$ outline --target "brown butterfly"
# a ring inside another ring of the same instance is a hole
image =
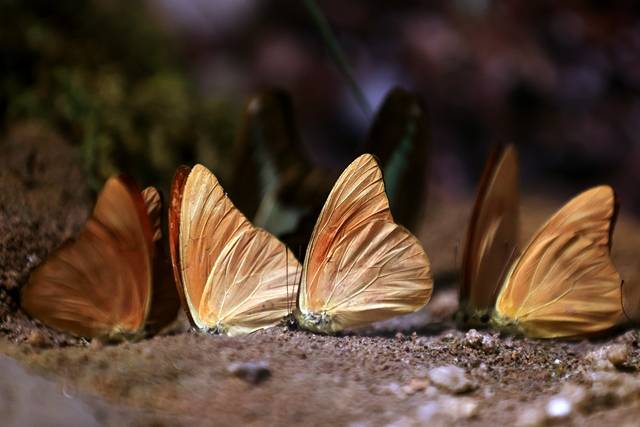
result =
[[[459,299],[460,308],[457,316],[460,323],[470,326],[481,326],[489,321],[503,279],[516,253],[519,223],[518,170],[517,155],[514,146],[495,146],[486,163],[481,179],[467,232],[463,254],[462,277]]]
[[[431,297],[433,284],[427,255],[418,240],[404,227],[395,223],[391,214],[380,167],[372,155],[365,153],[352,162],[341,175],[332,190],[317,221],[308,247],[302,273],[297,309],[295,315],[300,326],[309,330],[324,333],[333,333],[417,310],[425,305]]]
[[[151,187],[141,193],[135,183],[122,176],[108,179],[99,195],[93,212],[77,239],[68,241],[52,253],[47,260],[32,273],[28,282],[22,290],[21,299],[22,308],[33,317],[54,328],[80,336],[116,339],[141,337],[146,328],[156,330],[170,322],[175,316],[178,306],[174,288],[167,280],[172,278],[166,272],[166,259],[163,255],[160,243],[162,232],[160,223],[161,199],[158,191]]]
[[[517,176],[517,165],[513,148],[508,148],[501,153],[492,157],[483,177],[468,233],[462,296],[469,296],[463,309],[488,312],[498,288],[491,322],[494,327],[522,333],[532,337],[544,338],[584,336],[609,329],[624,320],[621,299],[621,279],[610,259],[611,238],[617,214],[616,195],[609,186],[595,187],[576,196],[553,215],[539,230],[515,261],[511,262],[516,242],[517,189],[514,183]]]
[[[170,245],[175,279],[186,312],[193,325],[198,329],[235,336],[248,333],[277,324],[291,312],[291,304],[296,291],[296,275],[300,272],[299,263],[289,249],[275,237],[264,230],[254,227],[229,199],[214,175],[205,166],[197,165],[193,168],[181,167],[174,177],[169,215],[170,233]]]

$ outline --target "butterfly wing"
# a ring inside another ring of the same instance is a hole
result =
[[[162,239],[163,235],[162,223],[163,205],[163,199],[159,191],[153,187],[147,187],[142,192],[149,219],[152,226],[153,238],[153,255],[152,259],[153,283],[151,304],[145,327],[148,332],[157,332],[174,320],[179,309],[180,303],[173,278],[171,263]]]
[[[624,313],[627,320],[635,324],[640,324],[640,285],[637,280],[640,275],[636,274],[633,280],[624,282],[622,286],[622,301]]]
[[[173,252],[178,255],[174,263],[174,273],[179,282],[190,317],[196,327],[236,335],[275,325],[289,314],[295,293],[296,273],[300,271],[299,263],[283,243],[265,231],[254,227],[235,207],[227,196],[214,175],[202,165],[197,165],[187,174],[183,169],[174,181],[174,195],[180,191],[180,202],[172,202],[172,217],[171,224],[177,223],[170,232],[177,234],[172,237]]]
[[[27,313],[48,325],[80,336],[93,337],[99,336],[116,337],[122,335],[137,334],[142,331],[150,306],[151,283],[152,229],[141,194],[135,185],[122,177],[108,179],[98,198],[94,211],[76,240],[67,242],[51,254],[47,260],[33,272],[22,292],[22,307]]]
[[[380,108],[375,117],[364,146],[364,152],[374,154],[382,167],[386,192],[390,202],[391,211],[395,221],[413,231],[417,229],[425,207],[427,180],[429,166],[427,154],[430,146],[428,115],[418,96],[401,88],[397,87],[388,92]]]
[[[581,336],[608,329],[622,320],[621,293],[621,279],[612,263],[609,253],[610,239],[617,210],[614,191],[609,187],[601,186],[584,192],[573,199],[557,212],[536,234],[508,275],[496,303],[496,323],[512,323],[529,336],[545,338]]]
[[[459,297],[461,310],[472,319],[486,313],[493,308],[500,284],[508,272],[510,263],[514,258],[518,237],[518,170],[517,155],[514,147],[510,145],[505,148],[497,147],[492,153],[483,172],[470,223],[467,233],[463,255],[462,280]]]
[[[317,222],[307,251],[300,288],[296,316],[301,326],[314,331],[330,333],[417,310],[427,303],[432,293],[432,282],[428,258],[419,242],[409,231],[393,222],[379,166],[373,156],[366,154],[359,157],[347,167],[336,183],[328,198]]]

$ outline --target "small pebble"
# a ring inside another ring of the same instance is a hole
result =
[[[470,419],[476,416],[478,412],[478,403],[475,399],[464,397],[460,398],[448,396],[440,396],[439,398],[420,406],[416,410],[416,416],[420,422],[420,425],[451,425],[451,423],[456,421]]]
[[[435,385],[452,393],[458,394],[467,392],[473,390],[476,386],[467,377],[463,369],[453,365],[447,365],[431,369],[428,373],[428,377]]]
[[[547,403],[545,408],[547,416],[551,419],[557,420],[566,418],[572,413],[573,407],[570,401],[566,398],[562,396],[553,396]]]
[[[618,368],[626,364],[628,360],[629,354],[629,347],[625,344],[613,344],[607,348],[606,355],[607,359],[614,366]]]
[[[566,383],[562,388],[558,395],[564,398],[571,403],[574,408],[583,409],[587,409],[589,400],[589,396],[587,391],[584,386],[570,383]]]
[[[267,363],[263,361],[256,362],[238,362],[230,363],[227,367],[227,372],[252,384],[257,384],[269,378],[271,373]]]
[[[439,401],[445,413],[454,414],[454,418],[459,419],[470,419],[474,417],[478,414],[479,404],[477,400],[469,397],[451,397],[445,396]]]

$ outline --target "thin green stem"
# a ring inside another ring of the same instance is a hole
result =
[[[346,56],[340,46],[334,33],[333,32],[329,23],[325,16],[314,0],[303,0],[304,4],[306,8],[329,50],[331,56],[339,71],[345,79],[361,109],[367,118],[371,117],[372,113],[372,109],[354,77],[353,71],[348,62]]]

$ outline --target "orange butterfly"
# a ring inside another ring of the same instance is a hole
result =
[[[341,175],[332,190],[317,221],[307,250],[299,292],[298,304],[295,316],[300,326],[309,330],[324,333],[332,333],[418,310],[430,300],[433,285],[428,257],[418,240],[404,227],[394,223],[385,191],[382,173],[375,158],[365,153],[352,162]]]
[[[298,262],[289,249],[275,237],[264,230],[254,227],[229,199],[214,175],[201,164],[192,168],[182,167],[176,173],[172,186],[171,206],[169,211],[170,245],[175,280],[186,312],[193,325],[199,329],[234,336],[276,325],[292,311],[290,306],[296,291],[296,273],[300,271]]]
[[[166,260],[163,256],[160,241],[162,234],[160,223],[161,201],[159,193],[151,186],[141,193],[133,182],[123,176],[110,178],[103,187],[92,214],[77,239],[68,241],[52,253],[47,260],[32,273],[28,282],[22,290],[21,299],[22,308],[33,317],[54,328],[80,336],[116,339],[140,337],[148,329],[158,329],[174,319],[178,306],[174,287],[166,281]]]
[[[595,187],[580,194],[563,206],[537,232],[513,264],[509,251],[514,251],[516,240],[517,187],[513,184],[518,173],[514,149],[509,147],[489,163],[484,175],[468,233],[464,267],[465,271],[461,296],[472,296],[466,299],[466,310],[487,310],[491,306],[495,289],[499,289],[491,322],[497,328],[511,330],[533,337],[545,338],[582,336],[609,329],[624,320],[621,299],[621,280],[610,259],[611,237],[617,213],[617,205],[614,191],[608,186]]]
[[[175,275],[188,314],[194,325],[200,329],[236,335],[275,325],[291,313],[293,296],[299,294],[295,316],[300,326],[313,331],[329,333],[416,310],[428,302],[432,288],[428,259],[418,241],[404,228],[394,223],[390,213],[380,169],[372,155],[362,155],[345,170],[332,191],[318,220],[308,249],[299,290],[296,284],[301,268],[292,253],[277,239],[265,231],[254,227],[231,203],[213,174],[201,165],[179,169],[174,179],[170,215],[170,243]]]

